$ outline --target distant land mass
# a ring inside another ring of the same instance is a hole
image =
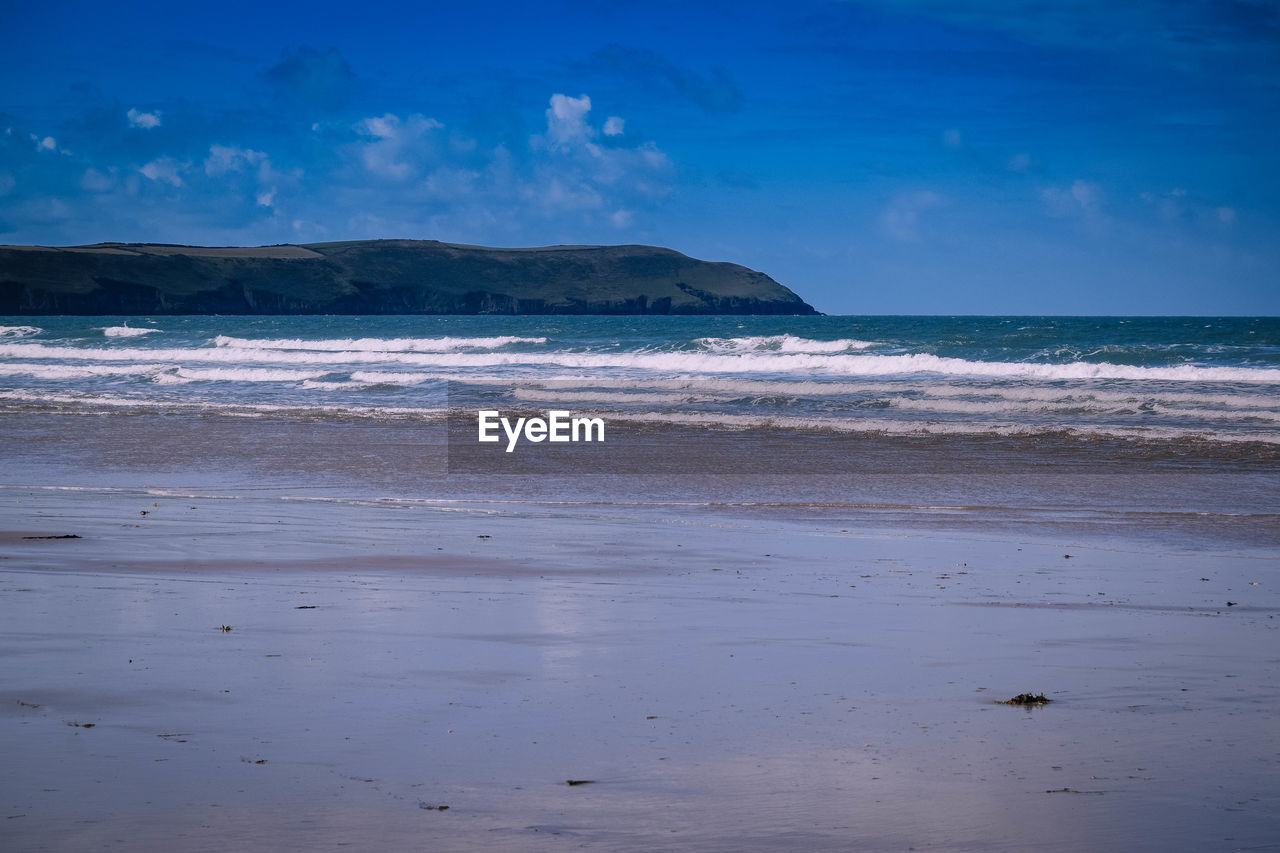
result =
[[[176,245],[108,243],[71,247],[0,246],[0,315],[339,314],[742,314],[813,315],[819,312],[769,276],[736,264],[696,260],[670,249],[648,246],[559,246],[521,249],[495,248],[413,240],[376,240],[254,247],[200,247]]]

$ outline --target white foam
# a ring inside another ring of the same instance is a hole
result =
[[[19,326],[0,326],[0,338],[16,338],[27,337],[38,334],[43,330],[38,327],[23,325]]]
[[[326,372],[265,368],[236,367],[232,368],[197,368],[179,367],[169,372],[158,374],[153,379],[163,384],[180,384],[199,381],[208,382],[301,382],[318,379],[326,375]]]
[[[1144,401],[1144,406],[1094,399],[1090,394],[1081,398],[1021,395],[1016,398],[960,399],[947,396],[900,397],[881,393],[869,399],[854,400],[845,411],[870,406],[901,412],[940,416],[966,415],[978,418],[1012,417],[1016,418],[1058,416],[1058,427],[1068,424],[1063,418],[1077,419],[1086,418],[1093,423],[1105,419],[1116,422],[1140,419],[1167,419],[1171,418],[1230,423],[1280,423],[1280,410],[1249,407],[1234,409],[1177,408],[1160,401]],[[742,399],[742,394],[706,393],[707,383],[684,383],[690,390],[648,390],[631,388],[627,390],[567,390],[519,385],[510,392],[514,399],[527,402],[630,407],[723,404]],[[785,398],[788,403],[818,398],[793,394],[768,395]]]
[[[347,380],[319,379],[308,379],[301,384],[303,388],[327,391],[345,391],[360,390],[387,386],[412,387],[433,379],[439,379],[429,374],[415,373],[354,371]]]
[[[51,393],[40,391],[0,391],[0,401],[35,404],[41,407],[60,407],[69,411],[90,413],[103,410],[149,412],[193,412],[248,416],[278,415],[303,417],[334,416],[376,419],[404,419],[441,420],[450,412],[443,407],[409,407],[303,404],[263,404],[220,402],[203,400],[168,400],[120,395],[85,393]]]
[[[152,328],[143,328],[126,326],[115,326],[102,328],[103,335],[108,337],[129,338],[138,337],[161,331],[160,329]]]
[[[1280,384],[1280,369],[1194,366],[1143,367],[1102,363],[1049,364],[971,361],[925,354],[889,355],[781,353],[723,354],[684,352],[628,352],[606,353],[546,352],[530,353],[394,352],[379,350],[303,351],[255,347],[222,346],[190,349],[83,348],[14,342],[0,345],[0,356],[105,361],[135,361],[145,359],[201,362],[327,365],[340,364],[399,364],[435,368],[536,367],[558,366],[583,370],[634,370],[692,378],[699,374],[777,374],[867,377],[934,375],[1052,381],[1091,380],[1128,380],[1182,382],[1240,382]]]
[[[161,371],[177,369],[174,364],[140,363],[116,365],[112,364],[56,364],[13,362],[0,364],[0,376],[29,376],[34,378],[55,380],[78,379],[111,376],[144,376]]]
[[[865,349],[879,344],[874,342],[851,339],[843,339],[828,341],[808,339],[787,334],[766,336],[750,336],[730,338],[705,337],[697,339],[696,343],[714,352],[731,353],[770,352],[793,353],[839,353]]]
[[[1234,443],[1254,442],[1280,445],[1280,434],[1273,432],[1247,431],[1217,432],[1201,429],[1115,425],[1081,425],[997,423],[977,423],[962,421],[930,422],[876,418],[812,418],[677,412],[650,412],[646,413],[609,413],[609,420],[736,429],[782,429],[909,436],[981,435],[1018,436],[1064,435],[1082,438],[1120,438],[1132,440],[1199,440]]]
[[[433,380],[438,380],[445,378],[435,374],[419,373],[378,372],[370,371],[354,371],[351,375],[351,379],[356,382],[372,385],[396,385],[409,387]]]
[[[925,374],[1008,379],[1069,380],[1130,379],[1163,382],[1244,382],[1280,384],[1280,369],[1180,365],[1157,368],[1077,361],[1063,364],[999,361],[971,361],[917,353],[913,355],[868,355],[768,352],[743,353],[673,352],[400,352],[373,350],[291,351],[286,348],[222,346],[157,350],[51,346],[40,343],[2,343],[0,356],[54,359],[125,361],[156,359],[179,361],[260,362],[267,364],[397,364],[443,368],[493,368],[497,366],[560,366],[584,370],[640,370],[668,374],[818,374],[830,377],[890,377]]]
[[[1280,445],[1280,431],[1234,429],[1225,431],[1204,427],[1183,427],[1114,423],[1017,423],[1000,421],[895,419],[883,417],[796,416],[710,412],[598,412],[611,421],[680,425],[730,430],[771,429],[909,436],[977,435],[1022,436],[1060,435],[1081,438],[1119,438],[1131,440],[1196,440],[1233,443],[1250,442]],[[365,419],[407,419],[437,421],[451,413],[442,407],[406,407],[301,403],[263,404],[192,400],[172,400],[85,392],[53,393],[42,390],[0,391],[0,401],[85,413],[106,411],[210,413],[243,417],[283,416],[308,418],[337,416]],[[454,409],[453,414],[472,414],[471,409]]]
[[[1230,388],[1217,387],[1211,391],[1176,391],[1164,386],[1158,392],[1147,389],[1111,390],[1094,385],[1086,386],[1029,380],[1013,384],[987,379],[884,378],[868,382],[823,381],[808,379],[795,381],[713,377],[660,379],[641,378],[611,379],[590,376],[561,374],[553,377],[543,377],[529,383],[530,387],[569,388],[585,386],[595,389],[682,391],[740,397],[770,395],[806,397],[834,397],[854,395],[913,395],[925,397],[959,397],[1000,399],[1014,401],[1086,402],[1101,401],[1139,405],[1149,402],[1176,402],[1194,405],[1273,409],[1280,408],[1280,395],[1260,394],[1256,386],[1248,386],[1232,394]],[[481,380],[468,376],[468,383]]]
[[[723,402],[728,398],[724,395],[685,393],[667,393],[648,391],[636,392],[593,390],[582,391],[564,390],[518,386],[510,393],[515,399],[525,401],[565,403],[584,403],[622,405],[656,405],[665,404],[674,405],[707,402]]]
[[[1045,415],[1121,417],[1131,418],[1144,415],[1161,418],[1176,417],[1223,421],[1280,421],[1280,412],[1254,408],[1227,411],[1214,409],[1172,408],[1159,401],[1144,401],[1146,408],[1109,402],[1074,400],[1025,400],[1008,399],[986,400],[965,400],[942,398],[925,399],[895,398],[884,401],[895,410],[948,414],[999,415]]]
[[[548,342],[546,337],[492,336],[486,337],[399,338],[321,339],[317,340],[295,339],[250,339],[220,335],[213,339],[215,346],[245,349],[254,349],[325,352],[368,352],[381,353],[404,352],[448,352],[471,349],[495,349],[516,344],[542,344]]]

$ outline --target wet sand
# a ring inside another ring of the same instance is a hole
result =
[[[0,776],[0,844],[7,850],[159,849],[701,850],[1260,849],[1280,838],[1280,657],[1276,653],[1280,587],[1274,548],[1212,541],[1162,546],[1140,536],[1035,526],[999,531],[936,522],[932,529],[738,507],[654,508],[351,499],[273,484],[216,495],[207,490],[93,485],[6,484],[0,497],[0,740],[8,772]],[[1018,693],[1043,691],[1054,702],[1034,709],[996,704]]]

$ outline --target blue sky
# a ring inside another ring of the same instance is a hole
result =
[[[499,245],[651,243],[763,270],[830,313],[1280,314],[1280,6],[1274,0],[1079,2],[781,2],[598,4],[573,2],[436,4],[223,3],[207,5],[120,3],[5,4],[0,21],[0,242],[62,245],[114,240],[235,245],[394,237]]]

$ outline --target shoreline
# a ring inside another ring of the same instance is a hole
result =
[[[0,507],[0,747],[19,771],[0,780],[0,841],[13,849],[319,849],[425,846],[438,851],[565,849],[706,851],[892,849],[1227,849],[1264,845],[1280,833],[1280,777],[1272,710],[1279,701],[1276,481],[1264,464],[1123,456],[1108,462],[992,443],[981,453],[900,452],[901,442],[871,442],[849,468],[823,477],[747,470],[768,444],[738,446],[742,465],[716,475],[715,444],[674,445],[687,473],[647,470],[648,447],[623,460],[631,473],[576,474],[547,463],[508,473],[450,471],[413,426],[198,417],[6,415]],[[1026,691],[1054,700],[1038,709],[998,704]]]

